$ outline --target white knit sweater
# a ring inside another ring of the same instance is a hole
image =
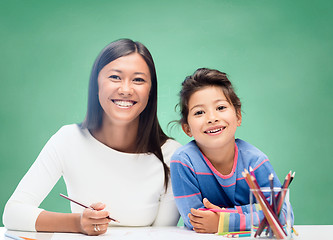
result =
[[[163,167],[159,159],[153,154],[132,154],[120,152],[110,148],[95,139],[87,129],[82,129],[75,124],[62,127],[47,143],[32,166],[21,181],[13,194],[6,204],[3,217],[3,222],[6,228],[16,230],[35,231],[35,221],[42,210],[38,207],[62,175],[66,183],[68,196],[87,205],[96,202],[102,202],[106,204],[106,210],[110,211],[110,216],[120,221],[121,226],[147,226],[152,225],[161,226],[176,225],[178,220],[179,216],[174,200],[170,183],[166,194],[164,187],[164,174]],[[171,155],[181,145],[173,140],[169,140],[161,147],[165,162],[169,165]],[[71,202],[71,212],[82,212],[83,208]]]

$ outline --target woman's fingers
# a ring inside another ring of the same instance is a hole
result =
[[[105,208],[105,204],[101,203],[95,203],[90,206],[91,208],[88,208],[83,211],[80,221],[82,232],[88,235],[99,235],[105,233],[107,230],[108,225],[111,220],[107,218],[109,215],[108,211],[102,210]]]
[[[95,210],[99,211],[104,209],[106,206],[104,203],[98,202],[99,203],[94,203],[89,206]]]

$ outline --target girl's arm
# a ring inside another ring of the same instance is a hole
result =
[[[200,208],[204,208],[204,206],[200,188],[196,178],[196,176],[190,163],[185,161],[176,159],[180,156],[174,156],[171,162],[170,167],[172,187],[177,207],[185,224],[188,228],[193,229],[193,227],[190,221],[189,215],[192,208],[196,209]]]

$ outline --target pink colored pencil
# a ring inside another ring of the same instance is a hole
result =
[[[205,211],[218,212],[233,213],[238,213],[238,212],[237,210],[227,209],[220,209],[204,208],[200,208],[197,210]]]

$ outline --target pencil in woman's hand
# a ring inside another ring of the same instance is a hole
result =
[[[94,210],[96,210],[91,207],[89,207],[81,203],[79,203],[79,202],[72,199],[67,196],[64,195],[60,193],[60,196],[68,200],[73,202],[74,203],[79,204],[77,205],[81,206],[85,208],[88,208]],[[119,221],[110,217],[111,216],[107,216],[107,218],[115,222],[118,222],[119,224]]]

